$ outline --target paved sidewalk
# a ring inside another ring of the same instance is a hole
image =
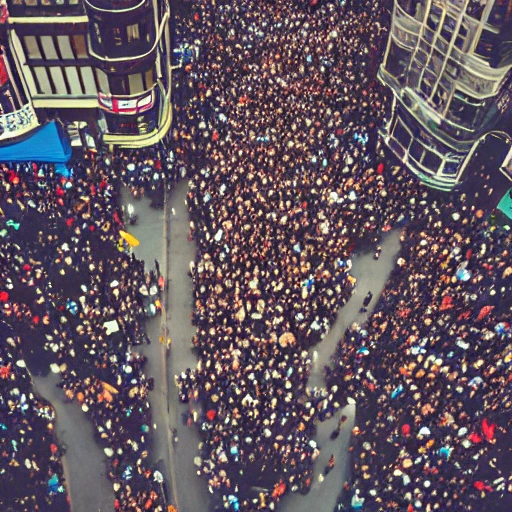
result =
[[[380,259],[375,262],[372,252],[352,257],[353,267],[351,273],[357,280],[356,292],[344,307],[340,309],[336,320],[327,336],[310,351],[317,350],[318,356],[308,382],[310,387],[324,387],[324,366],[330,364],[330,359],[345,331],[354,321],[363,323],[376,305],[379,296],[394,266],[399,248],[399,238],[400,230],[395,230],[387,234],[381,245],[383,250]],[[297,493],[287,494],[280,507],[282,512],[310,512],[316,508],[321,512],[332,512],[343,485],[348,475],[347,455],[350,444],[350,434],[354,424],[356,406],[348,406],[324,423],[318,423],[317,434],[315,438],[321,450],[319,457],[315,460],[315,477],[311,490],[306,496]],[[319,474],[324,471],[331,454],[335,455],[336,463],[333,469],[325,478],[323,482],[318,481]],[[341,428],[341,432],[338,438],[333,441],[329,438],[343,413],[348,418]],[[374,296],[366,314],[359,313],[364,297],[370,290]]]
[[[57,418],[55,430],[59,442],[67,446],[67,452],[62,458],[67,487],[70,494],[72,512],[113,512],[115,499],[112,484],[106,477],[106,456],[100,446],[96,443],[93,433],[93,425],[88,419],[78,403],[64,403],[65,396],[62,390],[56,386],[61,377],[50,372],[47,377],[33,377],[34,385],[38,394],[51,403],[55,410]]]
[[[160,334],[160,316],[148,322],[147,331],[152,343],[137,349],[149,358],[144,373],[155,378],[155,389],[150,395],[153,421],[158,426],[153,432],[152,456],[154,462],[160,461],[167,486],[170,490],[171,478],[174,474],[180,512],[207,512],[210,498],[204,479],[198,477],[193,462],[200,439],[196,428],[183,425],[180,414],[187,411],[187,406],[179,403],[173,376],[189,367],[195,369],[197,360],[191,349],[195,328],[191,325],[192,301],[192,282],[188,274],[189,262],[195,259],[196,248],[194,243],[188,241],[189,221],[185,200],[188,189],[188,180],[182,180],[171,193],[168,206],[170,225],[169,273],[167,277],[169,285],[167,323],[172,343],[170,354],[158,341]],[[144,260],[148,270],[154,267],[154,258],[158,259],[163,274],[163,211],[149,208],[149,199],[133,200],[127,190],[123,190],[123,203],[132,203],[139,218],[136,226],[127,226],[127,230],[141,242],[134,250],[136,257]],[[178,444],[170,446],[169,428],[177,428]],[[175,461],[174,471],[170,465],[169,460]]]

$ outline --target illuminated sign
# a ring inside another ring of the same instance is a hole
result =
[[[155,95],[153,90],[139,97],[132,98],[120,97],[98,93],[98,100],[101,108],[106,111],[111,113],[127,115],[136,115],[149,110],[155,105]]]

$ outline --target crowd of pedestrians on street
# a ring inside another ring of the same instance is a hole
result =
[[[109,459],[108,470],[116,495],[115,510],[165,510],[165,500],[148,459],[148,442],[152,424],[147,394],[154,384],[143,372],[144,359],[132,347],[148,341],[144,328],[150,289],[158,283],[159,273],[146,273],[120,233],[125,224],[118,200],[119,185],[128,185],[135,197],[150,193],[158,206],[159,189],[189,175],[190,234],[198,244],[198,256],[189,268],[194,285],[195,348],[199,365],[176,376],[181,402],[201,405],[196,420],[202,436],[197,464],[219,509],[235,511],[276,510],[284,493],[310,491],[319,447],[314,440],[317,422],[331,417],[348,402],[359,405],[351,455],[353,470],[342,500],[349,510],[480,511],[510,497],[510,396],[512,267],[509,252],[512,239],[506,230],[485,223],[485,214],[454,198],[452,203],[417,185],[406,173],[390,168],[377,134],[386,117],[390,99],[375,77],[388,34],[389,2],[364,0],[308,3],[301,0],[197,0],[192,17],[180,19],[181,38],[198,47],[198,59],[188,64],[176,93],[175,122],[167,143],[148,150],[91,156],[75,163],[71,177],[59,175],[50,164],[2,164],[0,180],[0,319],[11,326],[0,347],[0,407],[9,420],[0,422],[0,437],[8,446],[1,456],[0,483],[11,486],[15,511],[52,510],[66,506],[59,447],[52,435],[53,409],[34,396],[19,348],[28,366],[49,366],[61,375],[65,398],[80,403]],[[327,388],[312,391],[307,385],[311,364],[308,349],[325,337],[339,309],[352,295],[357,283],[351,275],[351,254],[365,243],[377,244],[382,233],[405,224],[398,264],[366,326],[352,325],[337,349],[334,367],[326,370]],[[335,460],[333,455],[320,479],[328,479]],[[14,482],[29,482],[16,489]]]
[[[386,415],[405,386],[399,383],[412,368],[400,371],[396,340],[387,340],[381,351],[365,346],[360,330],[355,329],[345,347],[351,364],[329,374],[329,388],[313,392],[306,387],[311,362],[306,350],[325,336],[338,309],[350,296],[356,283],[350,275],[350,255],[365,239],[377,243],[380,234],[409,220],[411,228],[402,235],[407,264],[400,266],[403,290],[391,281],[387,307],[370,324],[404,337],[405,310],[416,321],[415,310],[436,305],[427,299],[423,286],[437,293],[443,289],[429,266],[420,267],[429,254],[435,263],[442,252],[452,253],[459,232],[463,256],[473,244],[471,266],[486,249],[486,263],[496,272],[492,257],[503,252],[506,235],[497,230],[481,234],[481,214],[444,205],[442,222],[433,203],[436,196],[388,166],[378,142],[377,129],[384,121],[389,100],[375,77],[389,23],[383,2],[321,2],[312,9],[301,2],[279,1],[251,3],[234,1],[198,2],[194,16],[185,24],[191,41],[201,42],[199,61],[190,66],[182,95],[188,102],[178,116],[184,121],[178,131],[189,158],[191,233],[199,245],[199,257],[190,267],[195,293],[194,321],[199,331],[193,340],[200,360],[197,368],[177,376],[182,402],[195,401],[202,405],[200,467],[220,508],[235,510],[273,510],[285,492],[310,490],[318,447],[313,439],[316,420],[328,418],[345,403],[359,400],[375,384],[360,371],[366,361],[390,363],[379,372],[371,367],[370,375],[386,379],[386,392],[374,405],[383,421],[376,423],[371,416],[355,441],[372,442],[369,453],[353,451],[367,461],[358,461],[349,502],[355,510],[364,504],[380,509],[445,510],[446,505],[469,511],[478,494],[506,488],[493,449],[489,460],[498,468],[492,480],[464,475],[463,482],[444,468],[457,469],[454,448],[459,431],[449,419],[466,399],[440,390],[440,381],[450,362],[459,361],[458,373],[448,372],[452,379],[473,387],[479,380],[469,366],[477,361],[481,374],[489,370],[489,386],[474,389],[491,393],[471,421],[472,429],[488,443],[506,431],[505,416],[483,411],[490,404],[507,403],[507,363],[500,363],[505,335],[467,326],[473,312],[466,312],[459,325],[446,329],[455,343],[464,328],[472,332],[474,361],[463,364],[458,347],[444,346],[444,319],[432,318],[425,323],[441,330],[434,351],[426,341],[412,352],[424,369],[428,385],[420,383],[414,389],[424,399],[413,405],[429,407],[428,397],[452,427],[441,435],[430,422],[431,438],[416,437],[423,424],[407,405]],[[390,457],[377,434],[387,441],[390,428],[397,430],[391,439],[393,468],[403,472],[394,480],[370,457]],[[477,301],[490,284],[477,276],[477,299],[452,283],[451,298],[454,302]],[[407,469],[399,465],[414,450],[428,444],[424,456],[430,464],[414,466],[407,481]],[[267,493],[255,490],[259,476],[273,474]],[[482,432],[484,418],[494,434],[489,441]],[[481,351],[495,333],[495,342],[488,355]],[[406,359],[412,351],[411,340],[402,342]],[[410,256],[415,243],[421,242],[418,258]],[[484,251],[479,237],[490,237]],[[486,444],[475,443],[480,451],[487,453]],[[495,312],[488,321],[501,324]],[[445,264],[464,264],[462,257]],[[507,296],[501,285],[496,298]],[[403,495],[395,496],[394,482]],[[368,350],[377,354],[364,360]],[[437,365],[432,380],[430,365]],[[501,281],[501,268],[494,278]],[[474,466],[479,458],[471,453]]]
[[[467,206],[463,199],[459,204],[423,204],[418,220],[403,230],[401,251],[397,264],[367,325],[350,327],[338,348],[334,369],[328,371],[328,381],[336,399],[344,405],[349,397],[357,403],[358,420],[353,432],[352,477],[346,502],[357,493],[356,502],[364,499],[364,510],[430,510],[508,510],[511,504],[512,476],[510,460],[512,404],[511,388],[512,340],[512,261],[510,257],[511,232],[483,221],[483,212]]]
[[[95,433],[109,460],[108,470],[116,495],[115,510],[164,510],[165,500],[159,484],[155,481],[152,466],[147,463],[151,415],[147,394],[154,385],[143,373],[144,358],[132,348],[149,341],[145,332],[145,320],[152,304],[158,306],[159,274],[152,271],[145,273],[144,262],[136,260],[130,252],[128,243],[121,235],[124,225],[118,197],[119,177],[87,157],[73,164],[71,175],[59,175],[51,164],[2,164],[0,171],[0,273],[0,318],[13,329],[11,346],[4,344],[8,354],[0,360],[3,378],[13,385],[1,388],[0,404],[7,415],[7,421],[2,421],[0,436],[12,440],[1,460],[25,475],[19,479],[14,471],[4,472],[0,477],[20,483],[11,487],[16,500],[12,506],[15,511],[38,510],[54,510],[53,495],[63,492],[61,467],[55,458],[59,451],[45,453],[47,445],[54,442],[51,437],[51,424],[41,431],[41,443],[33,443],[30,432],[46,419],[49,424],[53,422],[54,411],[33,397],[26,371],[16,367],[20,341],[26,365],[36,373],[48,371],[48,367],[60,374],[65,400],[77,400],[94,425]],[[46,494],[45,502],[38,499],[40,493]],[[32,485],[23,485],[31,477]]]
[[[360,239],[371,239],[403,219],[409,210],[399,198],[409,196],[408,180],[402,175],[387,180],[376,132],[385,115],[386,95],[374,76],[386,34],[386,15],[380,3],[361,2],[351,8],[328,2],[311,11],[303,2],[269,2],[249,3],[235,0],[230,2],[199,2],[187,28],[191,41],[201,41],[199,61],[190,66],[181,95],[189,100],[176,117],[184,121],[177,131],[184,144],[190,178],[188,199],[192,235],[199,245],[199,256],[190,269],[194,282],[194,322],[199,330],[193,341],[199,357],[198,369],[177,376],[181,399],[198,401],[204,408],[199,422],[203,436],[200,473],[207,476],[209,488],[224,508],[247,510],[272,509],[287,490],[307,492],[312,484],[313,463],[319,451],[313,439],[316,418],[326,419],[340,404],[306,388],[311,361],[306,350],[325,336],[340,306],[350,297],[356,281],[350,276],[350,255]],[[258,473],[272,472],[270,491],[255,496],[248,487],[256,482]]]
[[[60,458],[61,449],[54,435],[55,415],[50,405],[35,395],[31,386],[31,381],[20,348],[20,339],[14,334],[7,324],[0,320],[0,447],[0,481],[1,495],[0,502],[5,511],[40,511],[65,512],[69,511],[62,465]]]

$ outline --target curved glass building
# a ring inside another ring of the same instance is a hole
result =
[[[500,126],[503,115],[509,110],[512,96],[512,0],[394,0],[391,31],[384,59],[379,71],[379,77],[394,93],[391,118],[382,133],[386,143],[407,168],[428,185],[443,190],[451,190],[460,181],[467,164],[476,148],[491,132],[510,140],[511,126]]]

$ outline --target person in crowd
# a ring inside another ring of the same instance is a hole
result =
[[[198,330],[193,340],[199,364],[175,377],[182,402],[194,401],[203,408],[198,423],[202,436],[200,473],[207,477],[209,489],[221,508],[231,508],[229,496],[237,495],[242,510],[274,509],[287,491],[308,492],[319,448],[313,439],[316,421],[330,418],[347,400],[377,389],[384,372],[362,373],[369,361],[389,361],[392,369],[397,348],[387,343],[388,357],[367,358],[369,348],[361,329],[348,332],[339,369],[328,373],[329,387],[312,391],[307,385],[311,362],[307,350],[325,337],[339,308],[349,299],[355,287],[350,260],[355,249],[370,241],[378,255],[380,234],[408,223],[413,234],[420,227],[430,234],[453,227],[439,221],[458,207],[442,212],[438,195],[419,186],[399,168],[393,172],[376,133],[388,115],[389,97],[375,77],[388,33],[388,2],[321,2],[310,10],[301,1],[246,2],[234,0],[196,3],[194,15],[183,21],[184,37],[199,45],[199,58],[186,67],[180,87],[181,106],[177,108],[173,140],[179,142],[189,181],[190,233],[198,245],[198,257],[189,267],[194,283],[194,322]],[[364,468],[366,486],[357,487],[349,498],[353,508],[372,505],[371,484],[383,482],[374,490],[387,507],[394,490],[369,457],[355,469]],[[417,283],[418,296],[412,305],[405,290],[394,293],[393,316],[420,311],[429,271],[417,269],[404,277],[406,284]],[[406,507],[430,502],[424,496],[436,496],[440,509],[451,500],[442,493],[454,476],[445,474],[436,493],[424,486],[405,490]],[[253,498],[243,484],[273,473],[274,489],[266,495]],[[372,316],[370,322],[386,326],[382,336],[402,336],[400,324],[385,320],[385,312],[381,318]],[[479,489],[461,486],[450,503],[470,503]],[[441,462],[428,452],[431,466],[455,457],[445,437],[435,445],[437,450],[444,448]],[[405,394],[399,384],[389,390],[396,401]],[[453,407],[444,401],[438,407],[447,411]],[[429,240],[422,249],[427,254],[432,245]],[[393,411],[394,421],[403,421],[397,411]],[[366,426],[355,440],[365,439]],[[464,300],[457,292],[451,300]],[[418,419],[411,415],[409,426]],[[370,455],[378,448],[372,443]]]
[[[153,479],[153,469],[148,462],[151,415],[147,394],[155,384],[143,374],[145,357],[132,348],[148,341],[144,326],[152,301],[157,302],[159,290],[156,273],[144,271],[144,262],[136,260],[124,244],[118,244],[123,223],[114,176],[86,158],[74,164],[68,176],[57,174],[53,165],[34,162],[23,164],[2,164],[0,171],[0,317],[17,336],[10,336],[12,347],[2,342],[8,354],[0,353],[1,380],[10,384],[0,389],[0,404],[7,416],[0,420],[0,436],[11,441],[2,458],[3,469],[0,479],[7,478],[6,485],[18,478],[23,490],[12,498],[16,510],[60,510],[65,491],[58,446],[52,438],[54,410],[35,398],[28,379],[8,356],[23,354],[28,366],[36,373],[48,371],[49,366],[62,377],[59,386],[63,388],[67,400],[76,400],[94,425],[96,435],[108,458],[108,475],[112,481],[116,496],[115,510],[143,509],[163,512],[165,504],[160,485]],[[34,444],[36,429],[43,440]],[[32,480],[22,475],[26,467]]]

